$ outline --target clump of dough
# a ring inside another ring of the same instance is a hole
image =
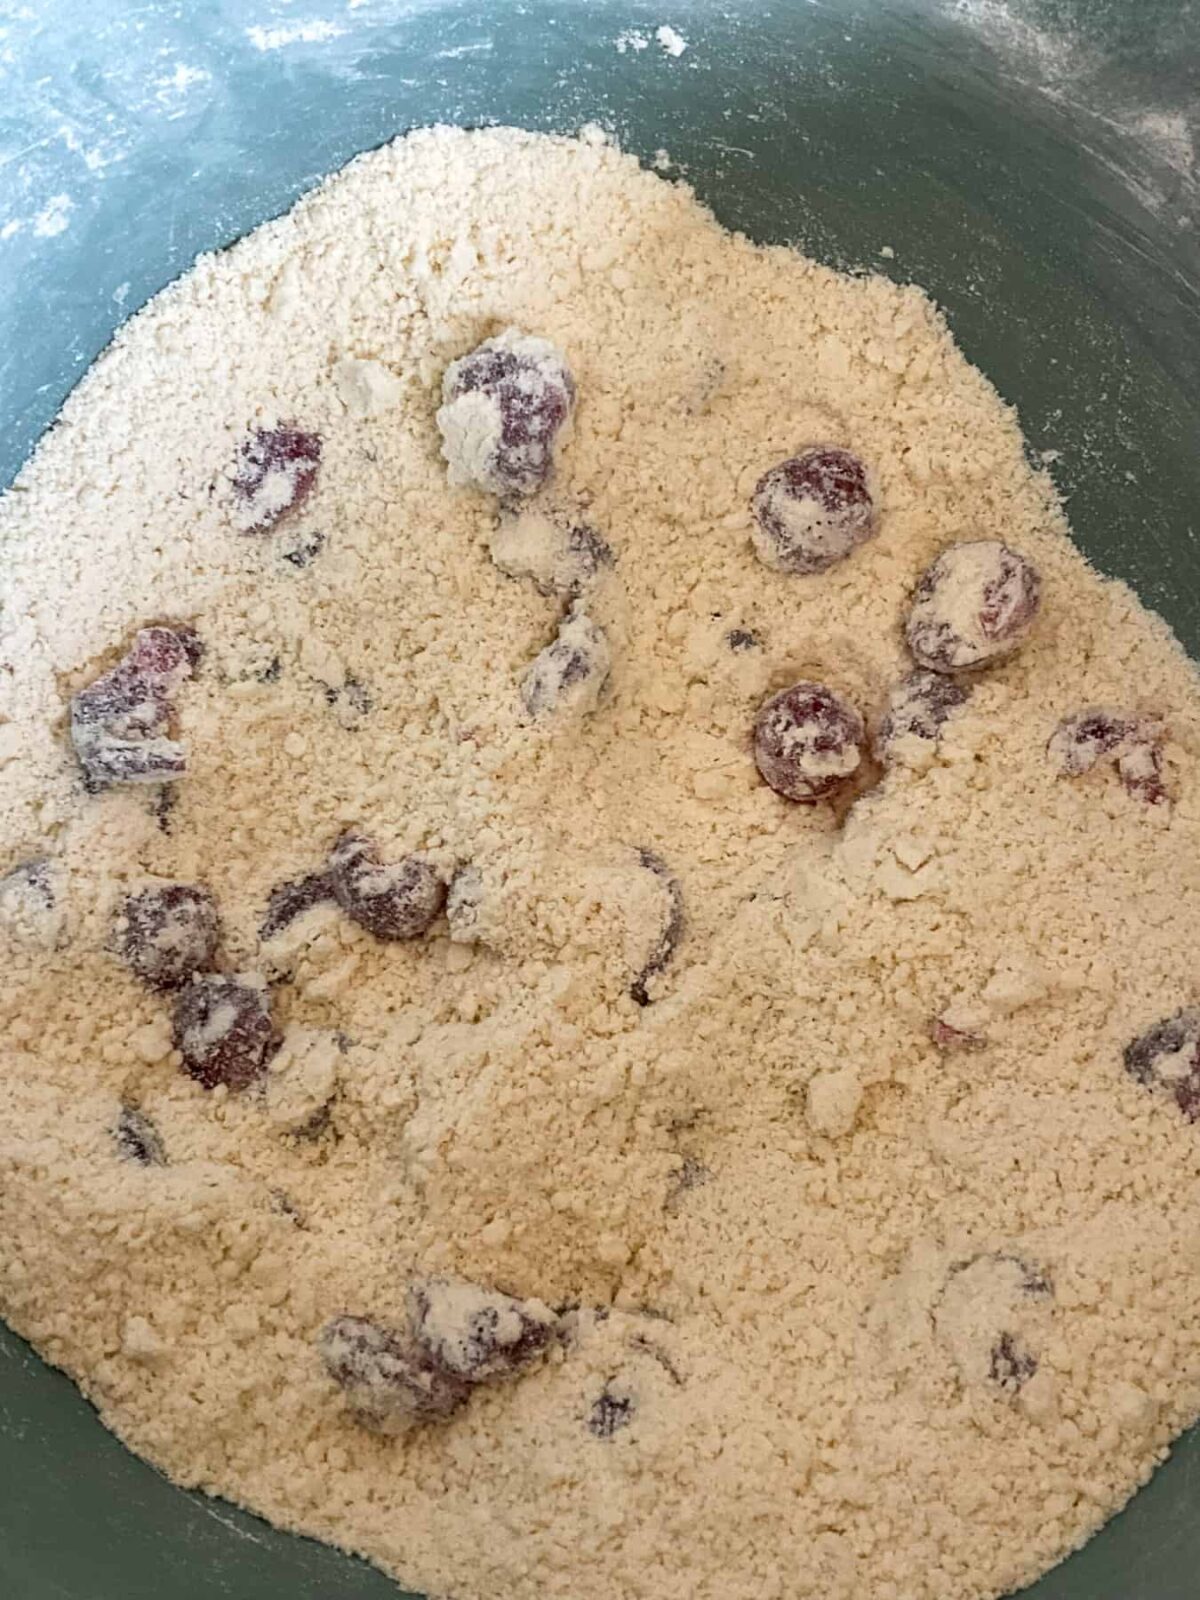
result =
[[[39,857],[21,862],[0,876],[0,930],[21,943],[49,950],[57,945],[64,931],[65,914],[49,858]]]
[[[1200,1121],[1200,1007],[1183,1008],[1149,1029],[1126,1046],[1123,1055],[1125,1069],[1139,1084],[1167,1095],[1189,1121]]]
[[[333,1318],[322,1328],[316,1345],[327,1373],[344,1391],[351,1414],[364,1427],[383,1434],[400,1433],[414,1423],[444,1421],[463,1405],[469,1396],[470,1384],[431,1359],[428,1353],[406,1333],[358,1316],[344,1315]]]
[[[985,1253],[953,1264],[933,1313],[936,1336],[953,1357],[964,1381],[979,1384],[1010,1397],[1016,1395],[1039,1370],[1038,1343],[1046,1328],[1053,1299],[1053,1286],[1045,1273],[1016,1254]]]
[[[513,1376],[545,1350],[559,1322],[553,1311],[538,1300],[521,1300],[460,1278],[435,1276],[417,1279],[409,1287],[407,1303],[413,1338],[440,1367],[474,1384]]]
[[[1062,776],[1076,777],[1091,771],[1101,760],[1112,764],[1128,793],[1147,804],[1160,805],[1168,799],[1162,773],[1165,726],[1160,718],[1150,715],[1126,712],[1107,707],[1094,707],[1063,719],[1048,742],[1048,754]]]
[[[970,686],[943,674],[929,671],[916,671],[893,686],[873,743],[873,753],[881,765],[927,763],[939,743],[944,725],[970,698]]]
[[[456,1277],[435,1275],[413,1279],[406,1296],[407,1326],[399,1328],[344,1314],[327,1323],[318,1337],[318,1349],[328,1374],[344,1389],[353,1415],[361,1423],[377,1432],[398,1433],[413,1424],[446,1420],[465,1403],[475,1386],[514,1378],[546,1350],[561,1320],[539,1300],[522,1300]]]
[[[156,626],[139,630],[129,650],[115,666],[72,696],[70,720],[71,738],[88,784],[96,790],[123,783],[168,783],[180,779],[188,769],[184,745],[169,736],[175,715],[175,694],[191,675],[203,651],[193,630]]]
[[[521,505],[499,518],[488,545],[493,563],[508,576],[532,581],[541,594],[575,598],[614,563],[613,551],[601,535],[591,524],[535,505]]]
[[[562,623],[553,642],[540,652],[522,678],[520,688],[521,700],[530,717],[539,718],[552,714],[582,716],[594,709],[610,673],[612,658],[606,632],[576,605]]]
[[[231,482],[233,524],[243,533],[266,533],[286,514],[297,511],[315,488],[322,452],[322,441],[316,433],[286,424],[268,428],[256,427],[242,443]]]

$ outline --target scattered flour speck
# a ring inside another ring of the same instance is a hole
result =
[[[51,197],[45,206],[33,219],[33,231],[36,236],[46,238],[54,237],[64,232],[70,225],[70,213],[75,209],[75,203],[67,193],[60,193]]]
[[[190,89],[200,84],[211,81],[211,73],[207,70],[180,62],[175,65],[173,72],[158,79],[156,83],[157,98],[161,101],[173,100],[185,94]]]
[[[283,48],[296,43],[317,43],[326,42],[342,36],[345,30],[337,24],[328,19],[310,19],[272,28],[256,25],[245,29],[246,36],[258,51],[269,51]]]

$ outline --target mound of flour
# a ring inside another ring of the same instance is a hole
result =
[[[361,158],[296,208],[166,290],[120,334],[1,505],[0,1074],[0,1312],[78,1382],[119,1436],[170,1475],[368,1556],[416,1589],[459,1598],[977,1600],[1027,1581],[1085,1538],[1133,1492],[1200,1408],[1200,1133],[1152,1076],[1125,1070],[1124,1047],[1196,996],[1200,930],[1200,693],[1168,631],[1072,549],[1051,485],[1026,465],[1017,424],[918,290],[847,277],[723,232],[695,200],[601,142],[439,128]],[[875,726],[909,663],[902,627],[917,575],[953,540],[1000,538],[1041,570],[1043,614],[1022,652],[986,673],[920,761],[897,762],[850,808],[789,805],[758,778],[749,739],[762,700],[801,678],[831,684]],[[607,679],[578,715],[530,718],[518,685],[558,632],[566,601],[506,559],[493,500],[448,484],[435,419],[447,364],[509,326],[565,351],[579,389],[574,431],[540,507],[593,530],[609,552],[586,602],[611,654]],[[414,1275],[448,1273],[553,1307],[572,1331],[512,1382],[483,1386],[449,1419],[384,1437],[356,1422],[315,1348],[321,1326],[342,1315],[400,1324]],[[265,982],[284,1042],[259,1089],[207,1091],[179,1070],[168,1007],[113,952],[122,899],[160,880],[207,884],[219,908],[226,967]],[[178,705],[190,772],[170,790],[84,790],[66,733],[69,695],[114,662],[139,627],[188,622],[207,648]],[[855,451],[878,486],[878,535],[826,573],[789,577],[756,560],[750,536],[753,487],[775,462],[821,440]],[[316,873],[345,829],[360,829],[389,861],[416,850],[457,886],[426,938],[385,944],[319,896],[281,929],[260,933],[272,892]],[[1106,765],[1069,779],[1045,754],[1059,720],[1095,704],[1161,717],[1168,805],[1139,804]],[[266,531],[244,531],[229,486],[246,438],[285,425],[320,437],[316,482]]]

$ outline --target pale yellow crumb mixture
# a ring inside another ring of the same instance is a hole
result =
[[[1200,1129],[1122,1067],[1128,1041],[1200,995],[1200,696],[1193,667],[1125,587],[1099,579],[1070,543],[1051,483],[1027,465],[1017,423],[918,290],[840,274],[724,232],[694,200],[602,142],[439,128],[361,158],[281,219],[199,265],[134,319],[86,378],[0,508],[0,872],[46,857],[54,905],[9,885],[0,935],[0,1312],[93,1399],[107,1424],[169,1475],[370,1557],[416,1590],[475,1600],[981,1600],[1033,1579],[1121,1506],[1200,1410]],[[616,556],[593,602],[613,655],[607,688],[586,715],[531,723],[515,686],[557,629],[562,605],[493,563],[494,500],[448,483],[434,419],[447,363],[507,326],[549,339],[569,357],[580,399],[549,497],[583,510]],[[1023,650],[987,672],[926,761],[896,764],[850,808],[790,805],[758,778],[749,733],[764,696],[805,677],[833,685],[873,723],[909,664],[901,629],[916,578],[947,543],[997,537],[1034,560],[1045,582],[1040,620]],[[342,1313],[399,1320],[412,1273],[444,1270],[580,1312],[578,1337],[513,1382],[482,1389],[448,1422],[379,1438],[355,1423],[313,1349],[321,1324]],[[234,967],[269,980],[285,1040],[262,1092],[206,1091],[177,1068],[168,1007],[113,956],[112,919],[124,895],[163,878],[210,886]],[[179,701],[191,766],[164,818],[141,787],[85,794],[66,734],[66,701],[148,621],[191,622],[208,652]],[[270,891],[315,869],[345,827],[480,877],[475,934],[382,944],[328,905],[259,940]],[[755,559],[749,499],[766,468],[820,440],[857,451],[878,484],[879,533],[828,573],[788,577]],[[1140,806],[1105,768],[1067,781],[1045,757],[1059,719],[1095,703],[1163,716],[1170,805]],[[269,534],[245,534],[230,511],[227,472],[249,427],[297,421],[324,441],[316,490]],[[686,933],[644,1007],[628,991],[663,918],[664,882],[638,864],[652,850],[682,886]],[[136,1106],[162,1138],[165,1165],[124,1160],[112,1133],[122,1104]],[[1037,1371],[1017,1388],[988,1381],[1001,1332],[1036,1352]],[[981,1050],[939,1052],[928,1022],[944,1014],[987,1040]],[[621,1426],[605,1438],[587,1423],[603,1393],[622,1401]],[[286,554],[318,532],[325,544],[305,565]]]

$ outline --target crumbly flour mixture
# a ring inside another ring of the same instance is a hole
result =
[[[431,1596],[575,1600],[973,1600],[1021,1585],[1084,1539],[1134,1491],[1200,1409],[1200,692],[1169,631],[1072,548],[1051,484],[1026,463],[1017,424],[921,293],[754,246],[601,140],[436,129],[359,159],[294,210],[163,292],[100,359],[0,508],[3,556],[0,866],[0,1312],[81,1385],[112,1429],[167,1473],[369,1557]]]

